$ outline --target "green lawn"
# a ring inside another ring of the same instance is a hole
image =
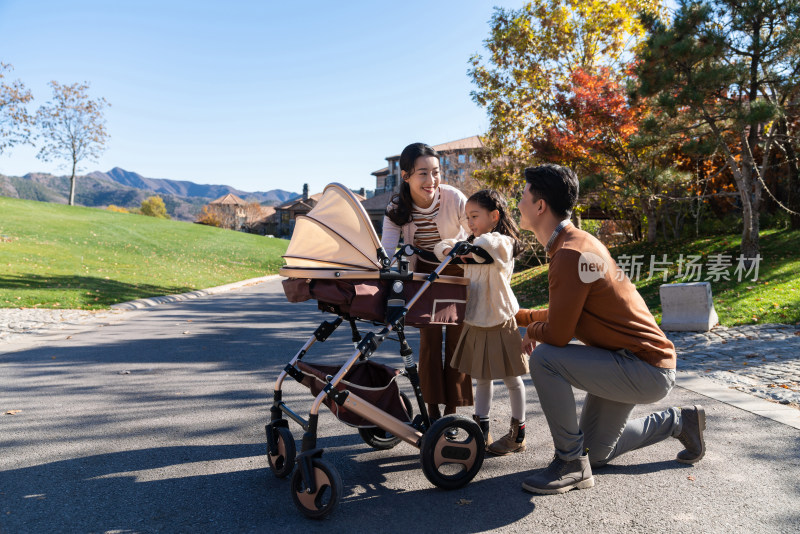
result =
[[[289,241],[210,227],[137,215],[109,212],[104,210],[0,197],[0,307],[28,307],[92,309],[107,308],[112,304],[145,297],[185,292],[276,273],[283,263],[282,256]]]
[[[632,276],[639,290],[658,321],[661,316],[659,286],[664,283],[661,271],[654,272],[648,280],[651,256],[661,262],[667,254],[665,266],[669,268],[667,283],[693,281],[711,281],[714,304],[721,324],[727,326],[771,323],[800,324],[800,231],[765,230],[761,232],[759,273],[755,281],[755,272],[741,273],[741,282],[735,271],[739,255],[740,235],[707,236],[696,239],[649,244],[639,243],[612,248],[610,253],[621,264],[630,264],[632,255],[643,256],[639,280]],[[522,307],[545,307],[548,300],[547,265],[515,273],[512,284]],[[700,280],[695,280],[696,271],[691,280],[677,278],[678,260],[682,253],[685,260],[691,255],[702,256],[694,262],[700,265]],[[721,265],[719,273],[727,272],[728,280],[713,275],[712,267],[715,262]],[[721,267],[729,263],[729,268]]]

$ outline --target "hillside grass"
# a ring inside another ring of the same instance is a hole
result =
[[[82,207],[0,197],[0,307],[19,307],[101,309],[116,303],[147,297],[186,292],[276,273],[283,264],[282,256],[289,241],[188,223]]]
[[[639,281],[633,275],[634,283],[658,321],[661,317],[659,286],[664,283],[661,272],[655,272],[649,277],[651,255],[660,261],[667,255],[666,262],[673,262],[668,271],[667,283],[694,281],[707,281],[711,283],[713,301],[721,325],[728,326],[771,323],[800,324],[800,231],[779,230],[763,230],[760,236],[760,260],[758,276],[753,280],[755,272],[742,273],[741,279],[734,273],[740,253],[740,235],[703,236],[699,238],[665,242],[630,244],[609,249],[618,264],[623,257],[644,256]],[[547,307],[548,301],[548,266],[544,265],[515,273],[512,284],[521,306],[529,308]],[[699,280],[678,278],[678,259],[682,253],[685,259],[690,255],[700,255],[701,275]],[[708,266],[716,261],[719,254],[730,256],[731,267],[727,269],[729,281],[720,276],[717,281]]]

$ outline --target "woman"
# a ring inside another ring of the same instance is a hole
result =
[[[433,253],[435,245],[444,239],[465,240],[470,233],[465,212],[466,197],[457,189],[440,183],[439,155],[433,148],[423,143],[414,143],[404,148],[399,161],[403,181],[399,194],[395,194],[387,207],[383,225],[382,245],[389,255],[393,254],[402,235],[403,242]],[[429,417],[433,420],[442,416],[439,405],[445,405],[444,415],[454,414],[457,406],[471,406],[473,402],[471,377],[451,367],[450,362],[462,330],[461,325],[447,325],[444,329],[445,350],[442,355],[443,329],[441,325],[432,325],[420,328],[419,370],[422,393],[428,404]],[[438,265],[415,255],[411,259],[410,267],[415,271],[429,273]],[[446,267],[442,274],[463,276],[463,269],[454,265]]]

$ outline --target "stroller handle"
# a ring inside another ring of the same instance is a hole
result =
[[[460,241],[455,243],[450,251],[447,255],[449,259],[448,263],[455,264],[486,264],[493,263],[493,259],[489,253],[467,241]],[[398,260],[402,256],[409,256],[416,255],[425,260],[431,263],[439,263],[438,259],[433,252],[421,249],[409,244],[405,244],[394,254],[394,260]],[[464,258],[458,257],[473,253],[485,261],[479,262],[471,258]]]

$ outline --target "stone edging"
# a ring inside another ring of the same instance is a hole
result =
[[[771,402],[761,398],[718,384],[696,372],[688,371],[678,371],[676,379],[676,386],[683,388],[749,412],[800,430],[800,411],[794,408]]]
[[[111,305],[111,309],[124,310],[131,310],[151,307],[161,304],[186,300],[224,292],[241,287],[260,283],[280,278],[280,275],[275,274],[256,278],[249,279],[207,289],[197,290],[181,294],[166,295],[140,299]]]

